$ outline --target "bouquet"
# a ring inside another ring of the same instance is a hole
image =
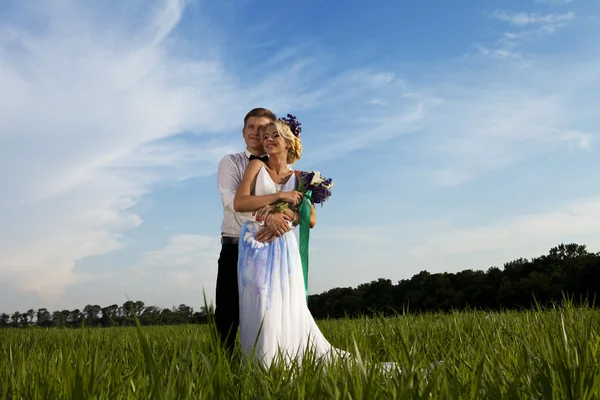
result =
[[[298,187],[296,190],[304,194],[311,191],[310,200],[312,204],[323,204],[331,195],[331,189],[333,185],[332,179],[322,177],[319,171],[313,171],[307,172],[303,171],[299,173],[298,182]],[[275,205],[276,212],[281,212],[290,207],[290,203],[284,202],[280,202]]]
[[[332,178],[323,178],[318,170],[308,172],[300,172],[298,179],[298,187],[296,190],[304,194],[304,198],[298,207],[300,216],[300,237],[299,248],[302,265],[306,300],[308,303],[308,263],[309,253],[308,249],[309,243],[310,227],[309,225],[311,213],[311,204],[323,204],[331,195],[331,189],[333,185]],[[276,211],[281,212],[290,207],[291,204],[286,202],[280,202],[274,205]]]

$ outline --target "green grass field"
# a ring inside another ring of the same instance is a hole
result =
[[[249,398],[254,399],[376,399],[600,399],[600,311],[567,305],[551,310],[495,313],[473,312],[352,320],[320,321],[321,329],[335,346],[356,353],[354,342],[359,352],[356,364],[330,366],[324,371],[315,363],[304,364],[301,369],[286,370],[280,366],[267,370],[244,367],[238,358],[229,363],[213,346],[208,326],[181,326],[126,328],[41,329],[33,328],[0,330],[0,397],[6,399],[120,399],[124,398],[201,399]],[[373,364],[384,361],[397,361],[402,373],[378,373]],[[427,371],[436,361],[442,361],[441,365]]]

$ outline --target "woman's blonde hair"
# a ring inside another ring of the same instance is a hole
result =
[[[290,126],[286,123],[280,120],[276,120],[268,125],[274,125],[277,131],[286,141],[290,146],[288,150],[287,159],[287,164],[293,164],[301,158],[302,152],[302,145],[300,139],[291,132]]]

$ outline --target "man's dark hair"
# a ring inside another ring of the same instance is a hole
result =
[[[262,117],[272,120],[270,121],[275,121],[277,118],[275,114],[271,111],[265,108],[254,108],[247,113],[244,119],[244,127],[246,127],[246,124],[249,117]]]

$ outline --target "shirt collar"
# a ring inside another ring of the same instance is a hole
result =
[[[245,156],[249,159],[252,154],[253,153],[250,153],[247,149],[245,150],[244,151]],[[289,170],[293,170],[293,167],[290,165],[288,165]]]
[[[251,158],[249,157],[253,154],[251,153],[246,149],[244,152],[247,158]],[[266,154],[261,154],[263,155],[256,155],[254,156],[261,157]]]

